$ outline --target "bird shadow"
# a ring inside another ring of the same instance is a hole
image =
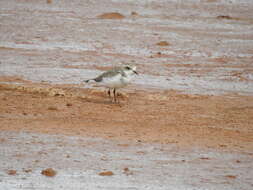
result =
[[[98,104],[102,105],[100,104],[106,105],[117,106],[121,107],[125,105],[121,102],[115,102],[111,100],[107,99],[101,99],[89,98],[85,98],[85,102],[94,103],[94,104]]]

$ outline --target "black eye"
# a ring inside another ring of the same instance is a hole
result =
[[[131,70],[131,68],[127,66],[125,67],[127,70]]]

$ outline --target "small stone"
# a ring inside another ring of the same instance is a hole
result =
[[[121,19],[125,18],[125,16],[121,14],[116,12],[111,12],[113,13],[105,13],[101,15],[98,16],[98,18],[103,19]]]
[[[220,15],[216,17],[218,18],[216,19],[231,19],[233,18],[227,15]]]
[[[131,13],[132,16],[137,16],[139,14],[137,12],[133,11]]]
[[[124,172],[122,172],[126,175],[133,175],[133,172],[129,170],[130,169],[126,167],[125,169],[124,167]]]
[[[67,103],[66,106],[70,107],[70,106],[74,105],[71,103]]]
[[[9,175],[16,175],[17,173],[17,171],[15,170],[8,170],[7,173]]]
[[[51,168],[46,168],[48,169],[42,170],[41,174],[49,177],[54,177],[55,176],[57,172]]]
[[[115,174],[111,171],[106,171],[104,172],[100,172],[99,175],[102,176],[111,176]]]
[[[210,158],[206,157],[202,157],[199,159],[204,160],[210,160]]]
[[[49,106],[48,109],[49,110],[53,111],[57,111],[58,109],[58,108],[53,106]]]
[[[33,169],[24,169],[24,172],[28,173],[33,171],[31,170]]]
[[[236,176],[232,175],[226,175],[225,177],[232,179],[236,179]]]
[[[161,46],[169,46],[170,44],[166,41],[161,41],[156,44],[156,45]]]

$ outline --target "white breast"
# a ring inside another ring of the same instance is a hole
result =
[[[111,77],[107,77],[103,78],[102,82],[100,83],[104,86],[110,88],[120,88],[125,86],[124,82],[122,80],[122,76],[120,73],[116,75]]]
[[[122,77],[122,81],[125,85],[129,84],[132,79],[133,79],[133,75],[127,75],[124,77]]]

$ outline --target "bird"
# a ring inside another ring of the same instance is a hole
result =
[[[108,93],[110,100],[111,98],[111,90],[113,90],[113,99],[116,104],[117,100],[117,93],[116,91],[120,88],[127,86],[134,77],[134,76],[139,74],[138,73],[136,70],[136,66],[125,65],[125,66],[118,67],[114,67],[114,68],[105,72],[104,72],[95,78],[86,80],[84,82],[88,83],[89,81],[93,81],[97,83],[101,86],[108,88],[107,95]]]

